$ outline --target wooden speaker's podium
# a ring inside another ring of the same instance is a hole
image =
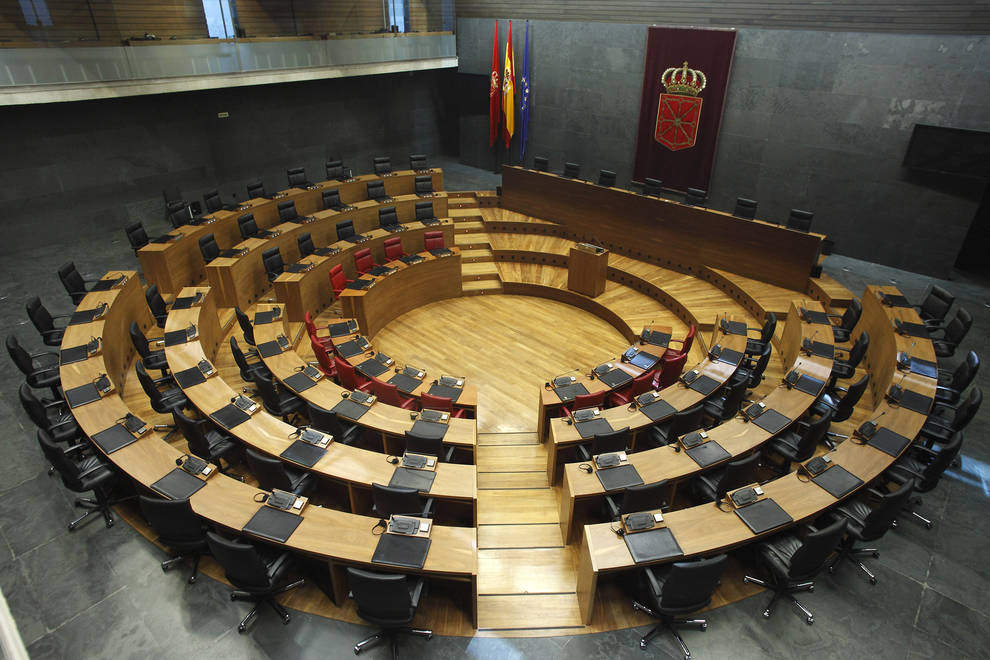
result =
[[[591,297],[596,297],[604,292],[607,277],[608,259],[609,252],[604,248],[587,243],[579,243],[570,249],[568,264],[568,289],[575,292]]]

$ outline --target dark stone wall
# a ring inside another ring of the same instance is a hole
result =
[[[710,191],[712,207],[731,211],[736,195],[759,200],[759,217],[782,221],[791,207],[815,211],[814,229],[833,237],[838,253],[942,277],[947,275],[973,218],[983,184],[935,179],[904,170],[901,163],[915,123],[990,131],[990,37],[910,35],[740,28]],[[532,115],[525,164],[531,164],[533,155],[549,156],[552,170],[561,171],[564,160],[580,162],[585,177],[595,176],[599,168],[615,170],[621,186],[628,184],[633,166],[647,25],[532,21]],[[489,74],[493,19],[459,19],[458,24],[459,71],[463,74]],[[462,121],[461,145],[484,142],[484,149],[461,148],[462,160],[490,169],[491,153],[487,151],[487,121]],[[516,76],[522,61],[524,21],[514,21]],[[512,142],[511,160],[518,163],[518,145]],[[503,50],[507,22],[499,22]]]

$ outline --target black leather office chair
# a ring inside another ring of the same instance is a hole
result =
[[[429,168],[427,157],[425,154],[411,154],[409,157],[409,161],[410,169],[414,171],[421,171],[428,170]]]
[[[214,213],[221,210],[234,210],[238,205],[233,203],[227,204],[223,203],[219,189],[215,189],[204,193],[203,197],[204,207],[208,214]]]
[[[267,367],[261,362],[249,362],[247,357],[244,352],[240,349],[235,337],[230,337],[230,346],[233,358],[239,370],[239,375],[244,382],[254,384],[259,373],[265,374],[271,378],[271,374]],[[256,389],[252,388],[244,388],[245,393],[256,393]]]
[[[809,233],[812,222],[814,216],[814,212],[796,209],[791,209],[786,224],[787,228]]]
[[[935,355],[939,358],[948,358],[954,355],[956,349],[966,337],[973,323],[973,316],[965,308],[958,308],[954,317],[943,326],[932,327],[929,333],[932,339]]]
[[[623,492],[621,500],[617,501],[615,495],[606,495],[604,501],[605,512],[609,520],[616,521],[623,515],[636,512],[659,510],[665,510],[669,508],[664,499],[669,484],[667,480],[662,480],[657,482],[627,487]]]
[[[357,425],[344,422],[336,413],[308,401],[308,416],[312,427],[322,432],[331,434],[335,442],[350,445],[359,440],[361,435],[361,429]]]
[[[810,408],[811,413],[821,416],[832,413],[832,421],[836,423],[845,421],[854,413],[855,406],[864,394],[870,379],[870,373],[865,373],[860,379],[846,388],[835,386],[827,388]]]
[[[322,194],[322,202],[324,210],[334,210],[339,211],[343,209],[344,205],[340,198],[338,189],[331,189],[329,190],[324,190]]]
[[[304,258],[314,253],[315,249],[315,245],[310,232],[300,233],[297,239],[297,244],[300,255],[300,258]]]
[[[350,177],[350,173],[340,159],[335,160],[327,160],[325,166],[326,176],[327,180],[345,180]]]
[[[388,198],[383,181],[379,180],[374,181],[370,181],[366,184],[367,196],[368,200],[373,200],[380,201]]]
[[[379,223],[381,228],[390,231],[394,231],[401,228],[395,206],[387,206],[379,209],[378,215],[379,217]]]
[[[433,188],[432,177],[428,175],[415,176],[414,185],[414,193],[421,196],[428,196],[432,195],[434,191]]]
[[[965,359],[952,371],[938,369],[938,383],[935,396],[935,404],[956,405],[959,401],[964,390],[972,383],[980,368],[980,359],[976,351],[970,350]]]
[[[659,624],[647,633],[640,641],[640,648],[646,649],[649,640],[664,629],[672,633],[680,646],[686,660],[690,659],[690,652],[677,630],[677,626],[697,624],[702,631],[707,631],[707,619],[679,619],[678,616],[690,614],[706,607],[711,601],[712,595],[720,583],[720,577],[727,562],[727,555],[719,555],[714,557],[697,561],[677,562],[665,567],[649,567],[642,569],[646,579],[650,608],[634,601],[634,608],[660,620]]]
[[[284,625],[290,623],[290,615],[274,598],[279,595],[304,584],[306,580],[302,579],[286,584],[287,574],[292,564],[290,552],[275,552],[258,548],[249,543],[228,540],[212,532],[207,532],[207,541],[211,554],[224,569],[227,580],[237,588],[230,595],[231,600],[245,600],[254,603],[254,606],[238,625],[238,631],[243,633],[256,615],[260,605],[266,602],[280,617]]]
[[[616,173],[613,171],[601,169],[598,176],[598,185],[608,187],[614,187],[616,183]]]
[[[819,443],[824,441],[835,413],[829,408],[825,415],[817,416],[808,421],[800,420],[770,440],[765,446],[765,452],[771,458],[776,457],[780,461],[767,461],[768,465],[774,466],[777,472],[782,475],[790,472],[791,464],[808,460],[813,456]]]
[[[337,240],[344,240],[355,236],[356,234],[353,225],[353,220],[349,219],[336,223]]]
[[[437,221],[432,201],[426,201],[422,202],[416,202],[415,206],[416,220],[420,222],[429,223]]]
[[[397,657],[396,648],[398,634],[423,637],[429,640],[433,634],[431,630],[410,628],[406,627],[413,621],[420,601],[426,592],[424,578],[377,573],[354,568],[347,568],[349,595],[356,600],[358,616],[372,624],[383,627],[380,631],[358,642],[354,647],[354,653],[358,654],[367,648],[381,641],[387,640],[391,647],[392,658]]]
[[[392,171],[390,157],[386,156],[373,157],[373,172],[377,175],[390,174]]]
[[[758,202],[749,198],[737,197],[733,214],[735,216],[748,219],[755,219],[758,206]]]
[[[153,409],[160,414],[169,414],[177,410],[182,410],[189,407],[189,402],[181,389],[167,385],[161,390],[149,375],[140,361],[135,363],[135,371],[142,387],[149,399]]]
[[[235,306],[235,314],[245,342],[249,345],[253,347],[256,345],[253,329],[253,324],[247,315],[237,306]]]
[[[273,247],[262,251],[262,262],[265,269],[268,281],[273,282],[280,275],[284,272],[285,267],[279,247]]]
[[[288,186],[290,188],[307,188],[313,185],[307,178],[304,167],[293,167],[286,170]]]
[[[722,501],[725,497],[727,492],[740,488],[755,481],[756,470],[761,466],[761,455],[758,451],[747,456],[728,463],[723,467],[703,473],[691,481],[691,492],[694,499],[700,503]]]
[[[139,249],[145,246],[149,243],[149,238],[147,233],[143,226],[142,222],[138,221],[125,226],[125,233],[132,249],[136,254]]]
[[[839,319],[839,324],[831,326],[834,342],[839,343],[848,343],[851,339],[851,333],[860,319],[862,312],[862,305],[859,299],[853,298],[841,316],[829,315],[831,319]]]
[[[726,384],[715,394],[703,402],[704,425],[710,428],[718,425],[734,417],[739,411],[746,394],[750,376],[750,372],[741,372],[737,370]]]
[[[164,349],[151,349],[147,337],[140,329],[136,321],[132,321],[129,327],[129,334],[133,345],[138,354],[140,360],[146,370],[157,370],[161,371],[163,377],[168,374],[168,365]]]
[[[55,442],[71,444],[78,443],[83,435],[67,405],[61,398],[46,400],[38,399],[27,383],[22,383],[18,390],[19,399],[23,408],[37,428],[46,432]]]
[[[854,377],[858,366],[861,362],[869,346],[870,340],[869,334],[864,329],[853,345],[847,352],[840,349],[835,349],[835,355],[846,352],[846,358],[842,359],[837,357],[833,360],[833,365],[830,380],[830,385],[833,385],[837,379],[848,379]]]
[[[777,326],[777,318],[773,311],[767,313],[763,324],[760,329],[760,334],[759,338],[748,338],[744,353],[748,356],[758,356],[762,354],[766,346],[771,343]]]
[[[16,335],[7,335],[5,343],[10,358],[25,377],[25,381],[30,387],[38,389],[48,388],[56,399],[62,396],[61,389],[59,365],[59,354],[53,351],[31,354],[21,346]]]
[[[577,446],[577,454],[580,461],[589,461],[594,456],[604,453],[608,453],[626,451],[631,443],[631,434],[629,426],[606,433],[594,435],[590,443],[585,443]]]
[[[940,323],[945,319],[951,307],[955,300],[955,296],[945,288],[933,283],[920,305],[913,306],[918,312],[924,322],[929,323]]]
[[[82,516],[71,521],[68,526],[69,531],[74,531],[93,514],[98,512],[102,514],[107,528],[111,528],[115,522],[109,507],[119,501],[112,499],[111,494],[118,481],[117,475],[110,466],[99,457],[85,451],[86,444],[78,444],[63,448],[43,429],[38,428],[37,439],[46,458],[61,478],[64,486],[75,493],[93,492],[94,498],[76,498],[75,505],[87,510]]]
[[[71,298],[74,305],[79,305],[88,292],[87,283],[95,282],[97,280],[85,280],[80,273],[73,262],[67,262],[59,267],[58,272],[58,276],[64,288]]]
[[[217,465],[221,472],[225,472],[231,466],[239,462],[242,457],[242,447],[232,436],[216,427],[208,418],[197,419],[187,416],[181,410],[175,409],[171,411],[176,426],[186,439],[190,453],[202,459]],[[223,466],[223,460],[227,465]]]
[[[656,445],[667,445],[676,442],[678,438],[689,432],[702,428],[704,407],[700,403],[690,408],[678,412],[671,418],[663,422],[651,426],[649,437]]]
[[[422,498],[418,490],[413,488],[396,487],[373,483],[372,487],[373,501],[373,512],[376,517],[387,519],[393,515],[403,515],[432,518],[433,514],[433,498]]]
[[[643,182],[643,194],[649,196],[654,196],[658,197],[661,196],[663,182],[658,179],[646,177]]]
[[[299,219],[299,215],[295,206],[294,199],[279,201],[277,205],[277,210],[280,222],[297,222]]]
[[[48,346],[60,347],[65,329],[65,325],[56,326],[55,319],[67,319],[70,315],[51,315],[47,308],[42,304],[38,296],[33,296],[26,304],[26,313],[34,326],[41,336],[43,343]]]
[[[186,582],[193,585],[197,580],[200,557],[209,551],[206,538],[207,526],[193,511],[188,499],[182,500],[169,500],[140,496],[139,501],[140,507],[145,518],[158,535],[157,542],[170,548],[179,554],[160,563],[163,573],[188,558],[192,558],[192,571]]]
[[[150,284],[145,291],[145,299],[158,327],[164,329],[166,323],[168,310],[165,302],[160,294],[156,284]]]
[[[248,447],[245,451],[246,461],[253,475],[257,480],[261,489],[270,491],[274,489],[278,489],[302,496],[310,492],[315,485],[314,479],[309,473],[289,467],[280,459],[264,455]]]
[[[186,206],[183,196],[179,188],[175,186],[162,189],[163,198],[165,206],[165,214],[167,218],[169,213]]]
[[[840,519],[821,529],[808,526],[808,534],[803,538],[791,532],[786,532],[758,545],[758,553],[769,579],[761,579],[746,575],[742,582],[757,584],[773,591],[773,595],[762,613],[765,618],[770,618],[775,605],[781,597],[786,597],[801,610],[808,626],[814,623],[814,614],[795,598],[793,594],[799,591],[814,591],[813,578],[827,566],[829,559],[838,546],[847,529],[847,520]]]
[[[444,447],[441,438],[431,438],[425,437],[408,430],[404,432],[406,442],[406,451],[421,454],[429,455],[437,457],[440,462],[451,462],[454,452],[454,447]]]
[[[684,202],[686,205],[699,206],[704,206],[707,198],[707,193],[705,190],[688,187],[686,193]]]
[[[247,200],[258,198],[268,198],[263,182],[260,179],[247,184],[246,188],[247,194]]]
[[[534,157],[533,168],[536,171],[545,172],[549,172],[549,160],[545,157],[537,156]]]
[[[907,504],[914,489],[915,483],[913,479],[908,479],[893,492],[883,493],[871,487],[866,489],[865,494],[853,500],[844,502],[831,514],[833,520],[847,519],[847,534],[840,547],[839,553],[829,566],[829,572],[834,573],[835,568],[842,559],[852,561],[868,576],[872,585],[877,584],[877,577],[858,559],[869,555],[879,558],[879,551],[873,548],[857,548],[855,543],[873,541],[882,537],[895,522],[897,516]]]
[[[571,178],[580,179],[580,164],[572,162],[565,162],[563,173],[563,177],[567,178]]]
[[[208,233],[198,239],[200,251],[205,263],[209,263],[220,256],[220,249],[216,241],[213,233]]]
[[[273,379],[263,372],[258,372],[254,381],[262,400],[265,410],[270,414],[280,417],[289,424],[290,419],[297,417],[304,406],[304,401],[287,388],[277,388]]]
[[[259,237],[263,236],[262,232],[258,227],[255,219],[253,213],[247,213],[238,217],[238,226],[241,237],[244,239]]]
[[[940,405],[928,416],[919,434],[919,440],[923,440],[928,447],[936,443],[943,445],[949,443],[954,433],[964,430],[976,416],[982,404],[982,389],[973,386],[965,398],[956,406]]]
[[[913,444],[884,474],[885,479],[890,483],[903,484],[909,479],[915,479],[915,493],[926,493],[932,491],[938,484],[943,474],[953,463],[961,451],[964,435],[962,431],[955,431],[946,444],[940,446],[939,450]],[[932,528],[933,522],[911,507],[923,503],[919,497],[911,499],[906,510],[915,519],[921,522],[928,529]]]
[[[190,209],[187,205],[181,207],[168,213],[168,219],[169,223],[174,230],[185,225],[189,224],[192,219],[192,214]]]
[[[749,356],[740,361],[740,365],[735,374],[741,378],[745,378],[746,382],[746,388],[750,390],[754,389],[761,383],[764,378],[764,374],[769,364],[772,352],[772,342],[767,342],[764,347],[763,352],[757,357]]]

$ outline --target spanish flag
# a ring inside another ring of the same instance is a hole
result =
[[[503,136],[505,146],[507,150],[515,130],[514,113],[515,113],[514,92],[515,81],[514,72],[512,38],[512,28],[511,21],[509,21],[508,35],[502,85],[502,109],[504,117]]]
[[[490,127],[489,146],[491,147],[496,143],[498,135],[498,129],[500,121],[500,92],[498,62],[498,22],[497,18],[494,25],[493,48],[491,64],[491,77],[489,93],[490,97]]]

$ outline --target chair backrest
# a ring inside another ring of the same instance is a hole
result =
[[[405,255],[402,245],[400,237],[390,237],[385,240],[383,245],[384,249],[385,257],[387,261],[395,260]]]
[[[138,354],[142,358],[150,357],[151,353],[146,336],[140,329],[139,324],[135,321],[131,321],[129,328],[129,334],[133,345]]]
[[[336,377],[336,369],[330,354],[324,346],[316,339],[311,336],[310,340],[312,349],[319,365],[320,370],[327,376],[332,377]]]
[[[325,166],[326,176],[328,180],[341,179],[346,177],[345,169],[342,160],[327,160]]]
[[[599,406],[603,406],[606,391],[602,391],[594,392],[575,396],[574,400],[571,406],[568,406],[573,410],[577,410]]]
[[[824,438],[829,428],[835,413],[829,408],[826,413],[809,422],[800,422],[800,433],[797,444],[794,450],[794,460],[800,462],[810,459],[814,453],[818,445]]]
[[[386,156],[373,157],[373,170],[374,174],[378,175],[391,173],[392,169],[390,157]]]
[[[973,318],[971,314],[965,308],[959,308],[954,316],[947,325],[945,331],[944,340],[954,345],[959,345],[965,337],[972,326]]]
[[[262,591],[272,587],[265,562],[255,547],[249,543],[228,540],[213,532],[207,532],[207,541],[210,549],[210,553],[224,569],[226,578],[236,587]]]
[[[616,183],[616,173],[613,171],[601,169],[598,178],[598,185],[608,187],[614,187]]]
[[[338,415],[331,410],[323,408],[310,402],[307,402],[309,417],[311,426],[321,431],[332,435],[336,438],[342,437],[344,433],[344,427]]]
[[[381,199],[387,197],[384,182],[379,180],[371,181],[366,184],[367,196],[369,200]]]
[[[682,372],[688,356],[687,352],[680,352],[664,355],[661,362],[662,366],[659,381],[659,389],[663,389],[676,383]]]
[[[235,306],[235,314],[240,328],[247,343],[253,346],[255,343],[254,330],[253,325],[246,313],[237,306]]]
[[[373,394],[382,402],[388,405],[395,406],[401,406],[401,401],[398,389],[396,385],[385,382],[376,378],[371,378],[371,389]]]
[[[399,224],[400,225],[395,206],[389,206],[380,208],[378,213],[379,219],[379,224],[382,228],[395,226]]]
[[[443,446],[442,438],[429,437],[425,437],[408,430],[404,432],[407,451],[436,457],[442,462],[445,454]]]
[[[200,251],[205,263],[209,263],[218,257],[220,253],[220,249],[216,241],[213,233],[208,233],[198,239]]]
[[[664,354],[667,355],[677,352],[684,354],[685,356],[689,353],[696,335],[697,330],[695,325],[691,324],[678,352],[672,349],[668,349]]]
[[[580,164],[572,162],[565,162],[563,174],[564,178],[580,178]]]
[[[306,328],[308,336],[312,339],[317,336],[317,328],[314,321],[313,321],[311,313],[308,310],[304,312],[304,324]]]
[[[9,354],[12,360],[21,372],[26,376],[30,375],[35,369],[31,356],[19,343],[16,337],[12,334],[6,336],[6,346]]]
[[[634,378],[626,395],[631,398],[638,396],[652,389],[652,382],[656,375],[656,370],[650,370]]]
[[[453,403],[452,398],[433,395],[427,392],[423,392],[420,396],[421,403],[423,408],[442,411],[453,413]]]
[[[205,460],[210,460],[210,444],[206,437],[204,430],[204,426],[207,422],[203,419],[198,419],[190,418],[181,411],[173,410],[172,413],[173,419],[177,427],[186,439],[191,453]]]
[[[348,587],[356,602],[358,616],[377,625],[402,626],[412,621],[415,613],[405,575],[377,573],[354,568],[347,568]]]
[[[392,515],[420,515],[423,505],[418,490],[414,488],[396,487],[388,486],[373,482],[372,487],[373,500],[376,514],[379,518],[387,518]]]
[[[707,196],[707,192],[702,189],[693,188],[689,187],[686,192],[684,203],[690,205],[704,206]]]
[[[754,219],[758,208],[758,201],[737,196],[733,213],[734,216],[750,219]]]
[[[924,320],[940,320],[944,319],[955,300],[955,296],[946,289],[934,283],[929,290],[925,298],[920,306],[920,314]]]
[[[219,190],[215,189],[204,193],[203,198],[204,206],[208,213],[213,213],[222,209],[223,205]]]
[[[243,239],[246,239],[251,237],[258,233],[258,228],[253,213],[247,213],[238,217],[238,225],[240,233]]]
[[[630,446],[631,434],[630,429],[627,425],[626,427],[601,434],[595,434],[592,439],[591,448],[592,455],[598,455],[603,453],[607,453],[624,451]]]
[[[172,545],[176,543],[193,543],[206,540],[204,523],[193,511],[188,499],[180,500],[168,500],[143,496],[139,496],[139,504],[145,518],[159,536],[159,540],[166,545]]]
[[[336,264],[331,269],[329,273],[330,282],[335,294],[338,294],[343,290],[346,285],[346,275],[341,264]]]
[[[409,157],[410,170],[419,171],[429,169],[426,154],[411,154]]]
[[[643,183],[644,194],[651,196],[660,196],[663,184],[661,180],[655,178],[645,177]]]
[[[86,490],[83,481],[84,477],[80,464],[68,457],[53,439],[47,431],[39,428],[36,433],[37,439],[46,458],[59,474],[65,486],[71,490],[78,492]],[[91,468],[87,466],[87,473]]]
[[[271,414],[280,416],[283,415],[280,398],[276,388],[274,378],[262,372],[257,374],[254,382],[262,399],[265,410]]]
[[[364,274],[373,267],[373,259],[370,248],[364,248],[354,252],[354,262],[356,271],[360,274]]]
[[[149,239],[142,222],[138,221],[125,226],[125,232],[132,250],[137,250],[143,247],[149,243]]]
[[[292,491],[291,481],[281,460],[261,454],[248,447],[245,451],[245,455],[249,468],[257,480],[261,489],[266,490],[278,489]]]
[[[36,329],[43,335],[54,330],[54,320],[48,310],[41,302],[39,296],[34,296],[27,301],[26,306],[26,312]]]
[[[756,387],[762,381],[763,375],[769,364],[772,351],[772,343],[767,341],[764,346],[763,351],[758,359],[751,372],[748,381],[748,386],[751,388]]]
[[[978,354],[974,350],[970,350],[965,359],[957,367],[952,376],[951,387],[960,393],[970,385],[979,371],[980,361]]]
[[[966,399],[958,406],[952,421],[952,428],[957,431],[965,429],[975,416],[982,404],[982,389],[975,387],[970,390]]]
[[[167,407],[164,402],[163,394],[158,390],[148,373],[140,360],[135,363],[135,371],[144,391],[149,398],[150,404],[155,411],[164,414],[172,411],[175,406]]]
[[[230,339],[230,346],[233,357],[239,369],[241,379],[247,382],[253,382],[253,379],[249,365],[245,356],[239,347],[239,346],[235,337],[231,336]]]
[[[879,503],[875,504],[863,522],[862,528],[860,532],[861,540],[868,541],[877,539],[883,536],[906,505],[915,487],[915,479],[909,479],[893,492],[883,494]]]
[[[58,269],[58,276],[64,288],[71,298],[73,303],[77,305],[81,303],[87,292],[84,278],[79,272],[74,263],[70,261],[61,265]]]
[[[771,341],[777,326],[777,318],[774,312],[767,312],[767,316],[761,330],[761,334],[760,341],[763,343],[767,343]]]
[[[261,179],[247,184],[246,188],[247,194],[247,199],[249,200],[257,198],[263,198],[267,197],[264,185]]]
[[[549,160],[545,157],[537,156],[534,157],[533,168],[535,171],[548,172],[549,168]]]
[[[421,202],[416,202],[415,206],[416,218],[417,221],[427,220],[431,220],[435,218],[435,214],[432,201],[425,201]]]
[[[853,298],[841,317],[840,327],[850,333],[860,319],[862,312],[862,305],[859,299]]]
[[[424,194],[433,193],[433,188],[432,177],[428,175],[415,176],[414,185],[414,192],[417,194]]]
[[[716,501],[723,499],[728,491],[734,490],[753,482],[754,473],[760,464],[761,456],[759,452],[755,452],[750,455],[728,463],[719,480],[716,487]]]
[[[338,355],[334,355],[334,364],[340,385],[345,388],[352,391],[358,389],[358,382],[355,368],[349,363],[341,359]]]
[[[845,395],[838,401],[835,414],[832,421],[837,422],[841,422],[847,420],[853,413],[855,406],[864,394],[870,379],[870,374],[866,372],[860,380],[854,383],[849,386]]]
[[[296,209],[294,200],[285,200],[278,202],[277,209],[280,222],[286,222],[295,220],[299,217]]]
[[[157,284],[151,284],[145,291],[145,295],[146,301],[153,316],[159,321],[159,325],[162,325],[162,322],[167,314],[167,309],[164,300],[160,294],[158,289]]]
[[[52,422],[48,417],[44,405],[34,394],[30,387],[27,383],[22,383],[19,388],[18,392],[21,405],[32,421],[39,429],[49,430],[52,426]]]
[[[353,225],[353,220],[349,219],[336,223],[337,240],[343,240],[352,237],[356,235]]]
[[[857,367],[862,360],[869,346],[870,338],[868,333],[864,329],[849,352],[847,361],[850,366],[854,368]]]
[[[722,406],[723,414],[723,420],[736,414],[740,408],[747,391],[747,387],[750,381],[746,378],[732,379],[726,384]]]
[[[322,199],[323,209],[339,210],[344,207],[339,195],[339,190],[335,188],[336,189],[324,190],[322,194]]]
[[[310,232],[303,232],[297,238],[297,244],[301,259],[314,253],[315,250],[315,246]]]
[[[719,585],[720,577],[727,562],[727,555],[722,555],[697,561],[674,563],[664,582],[659,604],[662,609],[671,609],[689,611],[701,609],[710,603],[712,594]]]
[[[804,232],[809,232],[814,214],[813,212],[796,209],[791,209],[787,221],[787,227],[793,229]]]
[[[624,514],[641,511],[660,510],[664,496],[668,485],[668,480],[662,480],[657,482],[632,486],[625,489],[619,510],[620,514]]]
[[[278,246],[264,250],[262,253],[262,261],[269,281],[274,281],[278,276],[284,272],[284,263]]]
[[[168,220],[173,229],[178,228],[188,223],[191,218],[190,209],[185,206],[181,207],[168,213]]]
[[[307,179],[304,167],[293,167],[287,169],[286,173],[287,175],[288,187],[306,187],[309,183]]]
[[[805,537],[802,544],[791,556],[788,574],[791,579],[801,579],[813,576],[825,567],[825,563],[839,544],[845,533],[848,522],[846,519],[838,519],[833,523],[823,528],[810,533]]]
[[[679,411],[674,415],[668,437],[672,440],[682,435],[698,429],[702,426],[703,418],[703,404],[700,403],[683,411]]]
[[[444,239],[442,231],[430,231],[424,233],[424,250],[429,250],[440,249],[444,247]]]
[[[938,483],[943,474],[957,457],[960,452],[964,436],[962,431],[956,431],[951,437],[948,443],[941,446],[934,458],[928,463],[922,473],[922,479],[916,486],[920,492],[927,492],[933,489]]]

